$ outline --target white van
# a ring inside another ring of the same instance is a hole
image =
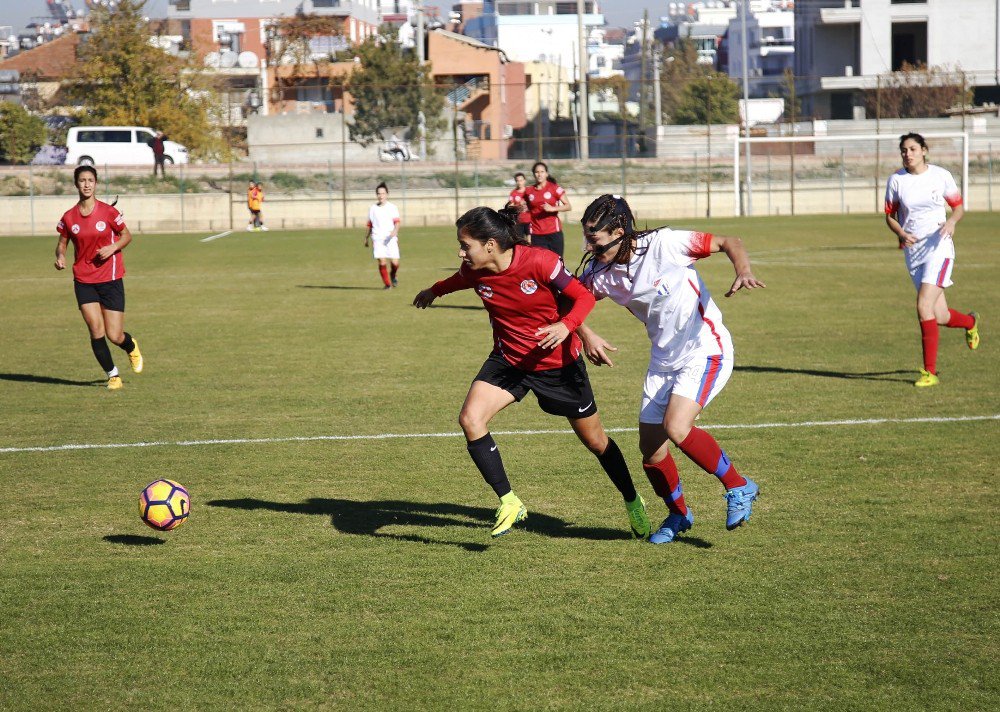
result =
[[[154,162],[153,151],[147,143],[155,138],[156,132],[147,127],[129,126],[78,126],[69,128],[66,141],[67,149],[66,163],[72,165],[143,165],[152,166]],[[188,163],[188,153],[185,146],[169,140],[164,141],[165,164]]]

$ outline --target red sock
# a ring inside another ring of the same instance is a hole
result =
[[[972,329],[975,324],[975,319],[969,314],[964,314],[949,308],[949,319],[946,326],[950,328]]]
[[[920,321],[920,325],[922,337],[922,342],[924,370],[932,374],[936,374],[936,359],[938,350],[939,334],[939,330],[938,325],[935,319],[928,319],[930,320]]]
[[[392,280],[396,280],[396,275],[398,271],[399,266],[397,264],[393,264],[391,267],[391,276]]]
[[[383,282],[385,286],[390,286],[390,280],[387,269],[385,265],[379,265],[379,272]]]
[[[692,427],[687,437],[678,446],[690,459],[707,472],[717,476],[727,490],[745,485],[746,481],[736,470],[725,453],[714,438],[705,431],[698,428]]]
[[[668,451],[665,459],[655,464],[643,464],[643,468],[656,494],[664,500],[670,512],[685,515],[688,511],[684,499],[677,468],[672,457]]]

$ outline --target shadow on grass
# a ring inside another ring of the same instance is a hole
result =
[[[297,285],[298,288],[309,289],[345,290],[384,290],[384,287],[380,286],[358,286],[336,285]]]
[[[92,386],[106,383],[106,379],[82,381],[65,379],[54,377],[31,374],[11,373],[0,373],[0,380],[19,382],[42,383],[40,384],[77,386]]]
[[[226,500],[214,500],[207,502],[208,506],[247,510],[265,510],[291,513],[329,516],[334,529],[342,533],[424,543],[457,546],[466,550],[480,552],[489,549],[486,544],[440,540],[418,535],[395,534],[379,531],[385,526],[450,527],[458,526],[473,528],[486,535],[485,529],[493,523],[495,514],[493,510],[450,503],[422,503],[392,500],[384,501],[356,501],[340,499],[312,498],[299,503],[274,502],[249,498]],[[622,540],[631,538],[626,532],[619,530],[573,526],[558,518],[532,511],[527,520],[518,527],[528,531],[552,537],[597,540]]]
[[[166,542],[162,539],[151,536],[129,535],[119,534],[121,535],[108,535],[102,538],[105,541],[115,544],[120,544],[128,546],[144,546],[161,545]]]
[[[847,372],[765,366],[742,366],[738,365],[734,367],[734,371],[753,373],[795,374],[852,380],[871,380],[875,381],[912,383],[914,371],[910,370],[903,370],[853,373]],[[908,378],[893,377],[907,373]]]

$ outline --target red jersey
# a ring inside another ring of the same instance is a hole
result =
[[[546,204],[555,206],[565,194],[565,190],[560,186],[547,180],[540,188],[533,186],[526,187],[524,197],[528,204],[530,213],[531,231],[532,235],[547,235],[562,231],[562,225],[558,213],[547,212],[541,207]]]
[[[515,245],[511,265],[501,273],[473,269],[464,263],[455,275],[433,285],[432,290],[437,297],[468,288],[475,288],[489,314],[493,328],[495,351],[520,370],[535,371],[559,368],[573,363],[581,354],[581,342],[575,331],[595,305],[595,298],[566,268],[559,256],[549,250],[525,245]],[[554,349],[545,349],[538,346],[540,338],[536,333],[539,328],[553,324],[561,320],[570,331],[570,336]],[[558,297],[561,292],[574,302],[571,308],[559,308]]]
[[[122,215],[115,207],[95,199],[95,206],[91,213],[85,216],[80,214],[78,204],[64,214],[57,225],[57,232],[72,241],[74,248],[73,276],[75,281],[88,284],[108,282],[121,278],[126,274],[122,252],[116,252],[108,260],[100,261],[96,254],[99,248],[117,242],[126,226]]]
[[[516,188],[509,193],[509,202],[519,209],[524,205],[526,205],[525,195],[526,189],[523,191]],[[531,222],[530,210],[523,210],[518,213],[517,222],[520,223],[527,224]]]

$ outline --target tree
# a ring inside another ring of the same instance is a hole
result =
[[[697,78],[706,76],[711,71],[709,67],[698,63],[697,49],[693,41],[688,38],[683,38],[674,46],[665,51],[662,59],[660,81],[662,110],[665,117],[669,117],[670,121],[675,121],[675,114],[682,100],[684,91],[688,84]]]
[[[92,31],[80,45],[77,58],[77,69],[67,88],[69,96],[83,106],[83,121],[100,125],[143,125],[164,131],[173,139],[188,146],[195,155],[212,153],[220,148],[219,138],[209,122],[210,112],[216,107],[215,94],[203,72],[190,61],[169,54],[151,43],[152,35],[142,12],[146,0],[121,0],[116,6],[97,6],[91,14]]]
[[[2,101],[0,105],[0,160],[20,164],[29,163],[43,144],[47,142],[47,129],[43,120],[31,114],[21,106],[12,102]]]
[[[706,76],[694,79],[685,86],[681,99],[674,116],[675,122],[679,124],[702,124],[739,123],[739,114],[738,103],[740,96],[740,89],[726,74],[714,72]]]
[[[444,106],[444,90],[435,88],[428,65],[420,65],[414,52],[404,52],[397,39],[391,34],[385,32],[368,38],[354,49],[361,66],[352,72],[347,82],[347,88],[355,102],[354,122],[350,128],[351,139],[365,146],[383,139],[383,130],[399,127],[409,127],[411,137],[417,134],[420,112],[426,117],[426,129],[428,138],[438,133],[448,124],[442,113]]]
[[[614,97],[617,103],[618,109],[617,113],[612,112],[604,118],[616,121],[627,120],[626,102],[629,94],[630,84],[624,75],[613,75],[608,77],[597,77],[588,79],[588,91],[592,94],[600,94],[604,98]]]
[[[879,75],[877,89],[865,91],[866,109],[869,115],[896,118],[920,118],[946,116],[950,109],[972,102],[973,91],[961,70],[944,65],[930,67],[924,64],[912,65],[904,62],[900,71]]]

